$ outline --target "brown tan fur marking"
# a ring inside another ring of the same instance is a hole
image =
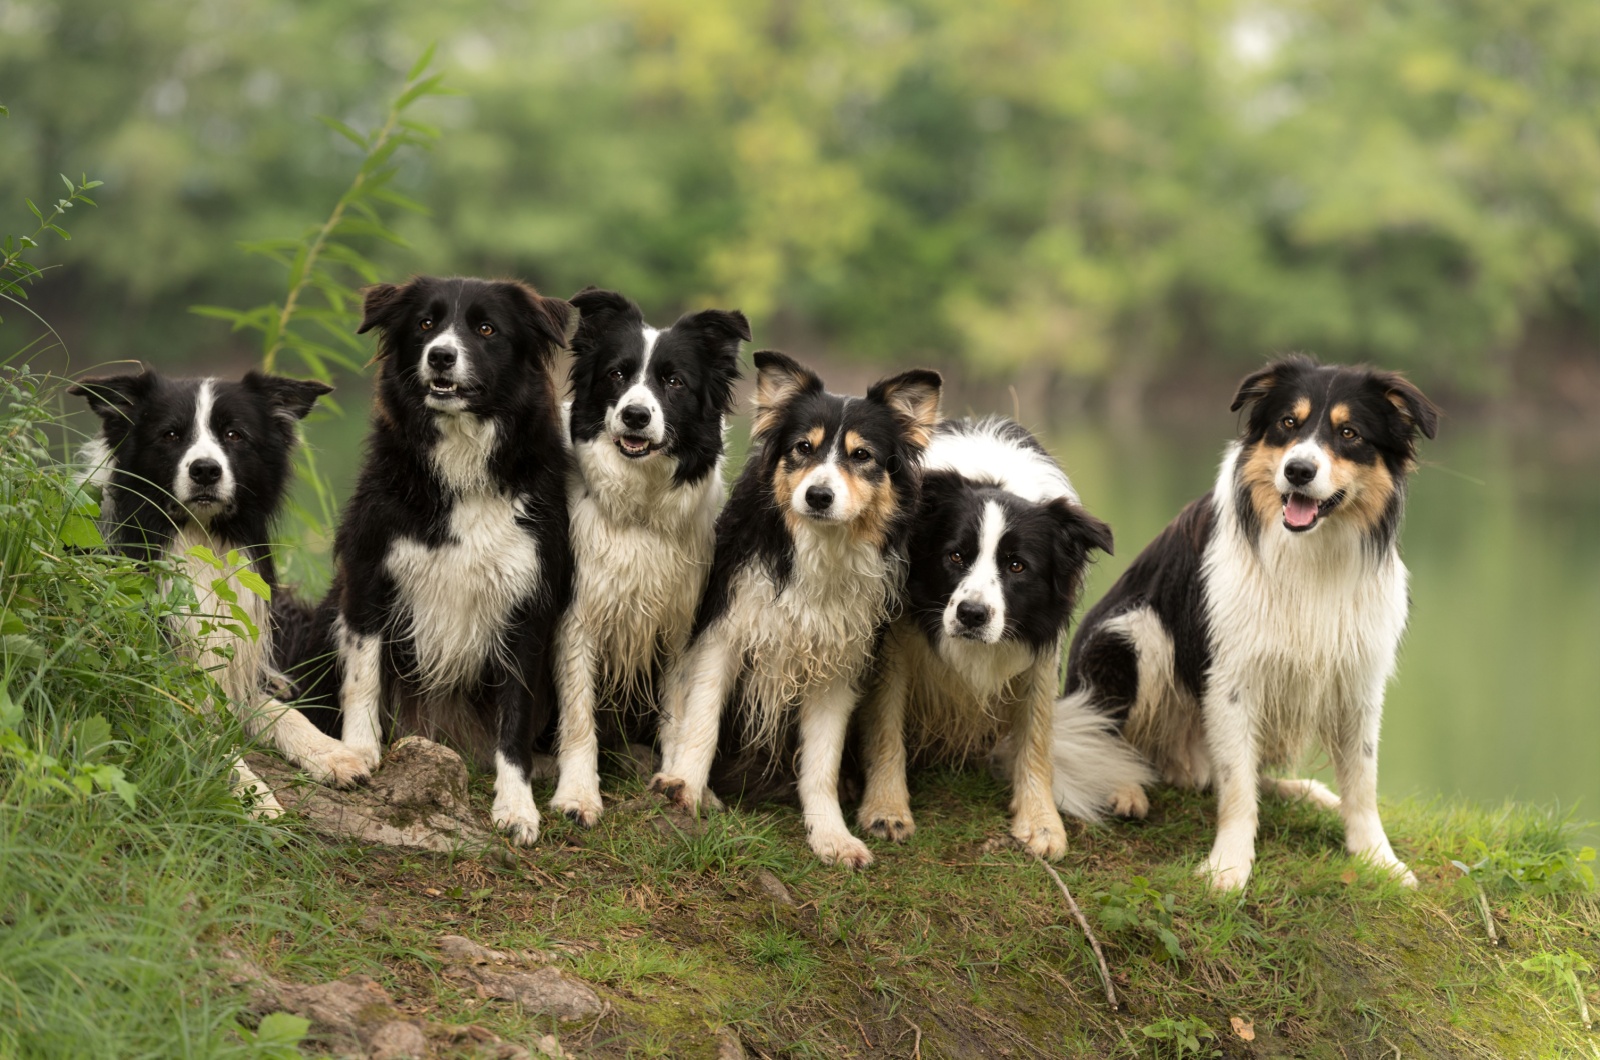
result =
[[[889,527],[899,509],[899,502],[891,481],[885,473],[875,483],[853,472],[854,464],[847,455],[865,445],[865,440],[856,432],[848,431],[845,436],[840,469],[850,497],[851,508],[858,513],[850,525],[850,533],[855,540],[869,543],[880,548],[886,541]]]
[[[1312,410],[1312,403],[1309,397],[1301,397],[1297,401],[1293,409],[1292,413],[1296,420],[1302,423],[1306,422],[1310,417]]]
[[[1330,410],[1329,419],[1332,426],[1337,429],[1346,425],[1351,420],[1351,411],[1348,404],[1340,402]]]
[[[1284,501],[1275,483],[1276,470],[1286,454],[1287,448],[1258,443],[1250,449],[1242,470],[1242,477],[1249,489],[1251,499],[1262,525],[1266,527],[1282,517]]]

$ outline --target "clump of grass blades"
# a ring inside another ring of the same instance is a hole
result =
[[[301,897],[285,880],[317,875],[317,857],[301,849],[291,863],[284,833],[251,819],[229,789],[229,766],[243,739],[210,678],[172,655],[162,625],[182,590],[163,594],[153,573],[104,550],[93,525],[94,507],[49,448],[61,392],[56,384],[24,369],[0,365],[0,832],[0,1056],[252,1055],[258,1047],[235,1033],[241,998],[218,989],[211,962],[223,936],[256,937],[305,922]]]

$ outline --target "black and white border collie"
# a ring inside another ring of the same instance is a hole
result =
[[[567,345],[578,318],[571,305],[516,282],[418,277],[403,285],[381,284],[367,289],[361,331],[380,331],[371,427],[363,466],[334,543],[335,578],[322,610],[337,654],[337,672],[308,698],[339,702],[345,742],[375,768],[384,730],[442,736],[497,773],[491,820],[520,845],[537,841],[539,816],[530,784],[534,745],[557,711],[552,672],[555,627],[570,597],[571,567],[565,490],[569,464],[553,370],[555,351]]]
[[[1061,649],[1092,550],[1112,551],[1111,528],[1085,511],[1066,474],[1028,431],[1009,419],[941,422],[925,452],[922,497],[910,539],[906,609],[885,638],[873,690],[862,705],[867,784],[857,821],[866,832],[898,842],[914,832],[906,782],[907,734],[919,760],[959,763],[1003,747],[1011,763],[1013,835],[1041,857],[1060,858],[1066,851],[1066,835],[1058,808],[1090,820],[1148,779],[1149,768],[1100,715],[1057,735],[1053,768],[1054,707],[1059,689]]]
[[[322,383],[250,372],[239,381],[169,378],[148,372],[86,379],[68,391],[86,398],[102,427],[81,453],[84,477],[102,487],[101,520],[111,547],[146,562],[166,560],[192,584],[197,603],[177,620],[177,648],[213,673],[248,735],[267,738],[287,759],[321,782],[344,786],[367,778],[364,760],[277,698],[289,688],[278,667],[275,635],[285,619],[299,626],[308,612],[277,586],[269,539],[291,476],[299,422],[331,387]],[[223,571],[190,552],[200,546],[221,558],[236,550],[243,563]],[[243,783],[256,789],[265,810],[276,811],[276,801],[239,762],[236,768]],[[270,602],[240,582],[243,571],[253,572],[272,590]],[[255,636],[233,615],[233,600],[246,613]]]
[[[1415,878],[1393,851],[1377,811],[1377,750],[1383,698],[1408,614],[1407,572],[1397,549],[1407,475],[1414,465],[1416,434],[1434,438],[1438,411],[1416,387],[1397,374],[1360,367],[1323,366],[1297,355],[1270,365],[1244,379],[1231,408],[1248,408],[1245,433],[1227,450],[1213,491],[1187,507],[1139,557],[1084,619],[1069,653],[1068,698],[1124,721],[1124,733],[1172,784],[1218,790],[1218,834],[1201,870],[1219,890],[1243,887],[1255,857],[1258,788],[1341,810],[1348,849],[1414,886]],[[1315,737],[1331,754],[1342,799],[1317,782],[1266,777],[1260,770],[1292,764]]]
[[[685,647],[712,559],[715,520],[723,501],[724,430],[738,376],[740,343],[750,339],[749,324],[740,312],[711,309],[685,315],[665,330],[648,327],[638,306],[619,293],[589,288],[570,299],[582,316],[572,343],[570,427],[574,464],[569,481],[570,537],[575,565],[573,600],[559,630],[556,681],[561,703],[558,748],[559,782],[550,808],[588,827],[603,813],[598,772],[597,707],[614,703],[619,721],[654,704],[657,678]]]
[[[704,800],[724,706],[732,698],[742,747],[777,755],[793,732],[798,738],[798,792],[812,849],[824,862],[860,868],[873,860],[868,848],[849,831],[838,802],[838,776],[847,729],[881,633],[900,605],[906,567],[905,540],[917,502],[921,453],[937,420],[941,380],[936,372],[917,369],[880,381],[861,398],[828,394],[818,376],[781,353],[758,352],[752,453],[716,526],[715,557],[687,651],[666,682],[662,739],[663,764],[651,787],[688,808]]]

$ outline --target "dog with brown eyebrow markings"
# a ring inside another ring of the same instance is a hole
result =
[[[1221,891],[1243,887],[1254,863],[1259,790],[1340,810],[1348,849],[1413,887],[1416,878],[1392,849],[1377,810],[1377,749],[1385,686],[1392,674],[1408,611],[1407,573],[1398,545],[1407,476],[1414,466],[1416,436],[1435,437],[1439,413],[1419,389],[1399,374],[1362,367],[1325,366],[1293,355],[1244,378],[1231,407],[1247,410],[1244,434],[1227,449],[1213,490],[1187,507],[1142,553],[1084,619],[1070,649],[1063,716],[1092,710],[1114,719],[1169,784],[1217,790],[1219,809],[1217,840],[1199,870]],[[1291,766],[1315,738],[1331,753],[1340,795],[1316,781],[1265,776],[1262,768]]]
[[[882,632],[901,604],[906,568],[906,538],[919,493],[921,456],[938,417],[941,377],[930,370],[914,370],[880,381],[859,398],[827,393],[819,376],[782,354],[759,351],[752,452],[717,523],[714,559],[688,648],[666,681],[662,738],[663,764],[651,787],[687,809],[704,802],[725,705],[741,751],[775,762],[795,737],[798,754],[798,791],[812,849],[825,863],[861,868],[873,860],[866,846],[848,830],[838,799],[838,777],[847,729]]]

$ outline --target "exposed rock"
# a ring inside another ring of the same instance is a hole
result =
[[[756,875],[754,881],[758,889],[776,903],[792,907],[797,904],[786,887],[775,875],[768,870],[762,869]]]
[[[541,965],[556,959],[556,954],[538,950],[504,951],[491,949],[459,935],[442,935],[438,940],[442,955],[449,960],[473,964],[508,964]]]
[[[443,852],[485,847],[492,839],[471,807],[467,795],[468,774],[464,762],[453,750],[421,737],[409,735],[393,744],[368,787],[343,791],[308,782],[283,761],[257,752],[246,757],[250,766],[274,791],[281,805],[302,815],[319,832],[341,839]]]
[[[260,1015],[281,1011],[300,1016],[311,1022],[310,1035],[340,1055],[366,1056],[378,1031],[403,1020],[389,996],[370,976],[354,975],[345,979],[319,984],[306,985],[289,983],[269,977],[256,981],[252,989],[250,1009]],[[390,1053],[391,1058],[414,1054]],[[391,1037],[405,1032],[389,1031]]]
[[[565,1020],[580,1019],[596,1015],[603,1011],[604,1005],[594,990],[581,981],[565,975],[559,969],[547,966],[531,972],[497,971],[482,964],[446,969],[446,977],[472,983],[479,997],[518,1002],[528,1014],[549,1014]]]
[[[541,1037],[536,1044],[536,1048],[546,1057],[550,1060],[563,1060],[567,1055],[562,1048],[556,1036],[547,1034]]]
[[[380,1026],[372,1033],[368,1046],[368,1060],[419,1060],[428,1056],[428,1043],[425,1034],[417,1024],[407,1021],[391,1021]]]
[[[716,1035],[716,1060],[746,1060],[746,1053],[738,1036],[731,1030],[724,1028],[718,1031]]]

